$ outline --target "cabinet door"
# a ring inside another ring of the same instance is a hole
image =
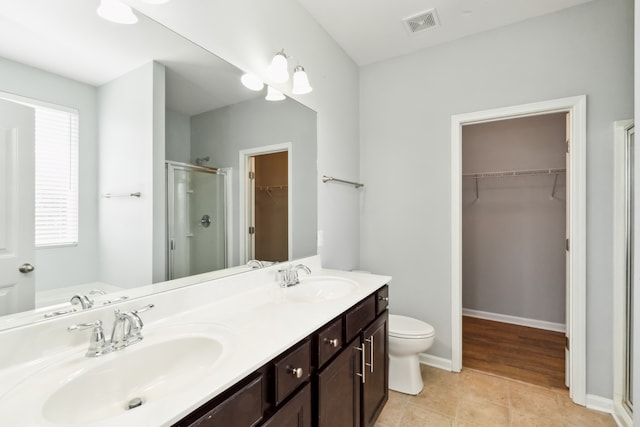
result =
[[[360,353],[353,348],[358,347],[361,339],[357,338],[347,345],[341,353],[317,375],[318,383],[318,427],[360,427],[360,390],[361,380],[358,375],[361,362]]]
[[[362,425],[365,427],[370,427],[374,425],[375,421],[382,410],[388,398],[388,368],[389,364],[388,357],[388,312],[384,312],[369,326],[362,333],[362,338],[365,344],[365,361],[366,380],[362,385]]]
[[[308,384],[300,391],[288,402],[273,415],[262,427],[311,427],[312,423],[311,402],[311,386]]]

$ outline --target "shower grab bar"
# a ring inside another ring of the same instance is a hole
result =
[[[133,192],[135,193],[117,194],[107,193],[103,194],[103,197],[106,198],[125,197],[135,197],[140,198],[141,196],[141,192]]]
[[[322,177],[322,181],[325,183],[329,181],[334,181],[343,183],[351,185],[354,185],[356,189],[357,188],[364,187],[364,184],[356,182],[344,180],[325,175],[325,176]]]

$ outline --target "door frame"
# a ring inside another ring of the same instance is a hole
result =
[[[626,198],[626,139],[627,129],[634,125],[634,120],[629,120],[614,121],[614,226],[613,241],[614,245],[613,252],[613,311],[614,315],[613,340],[613,414],[616,420],[628,426],[632,426],[632,420],[623,406],[622,401],[624,393],[625,365],[625,339],[624,335],[626,328],[626,290],[627,268],[626,261],[627,257],[626,248],[627,244],[626,223],[627,219]]]
[[[250,214],[251,204],[251,182],[247,176],[249,169],[250,158],[259,155],[269,154],[286,151],[288,154],[288,239],[288,259],[291,260],[293,251],[293,236],[292,232],[293,216],[292,202],[293,186],[293,144],[290,142],[282,143],[241,150],[239,152],[239,187],[240,191],[239,204],[239,243],[240,265],[249,261],[250,236],[248,232],[248,219]]]
[[[567,232],[570,244],[568,272],[569,281],[568,312],[569,324],[567,330],[570,341],[570,396],[574,402],[584,406],[586,402],[586,95],[571,97],[494,109],[455,115],[451,119],[451,242],[452,354],[452,371],[459,372],[462,368],[462,175],[462,126],[527,116],[564,112],[570,113],[570,136],[568,206],[569,228]]]

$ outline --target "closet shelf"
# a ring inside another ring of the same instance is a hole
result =
[[[525,170],[504,171],[475,173],[463,174],[463,178],[496,178],[500,177],[521,176],[546,175],[556,175],[560,173],[565,173],[566,169],[547,169]]]
[[[562,168],[555,169],[545,169],[523,170],[488,172],[462,174],[463,178],[468,178],[475,179],[476,200],[479,200],[479,193],[478,180],[482,178],[496,178],[505,177],[526,176],[549,175],[554,175],[554,181],[550,198],[552,201],[555,197],[555,193],[557,185],[557,178],[560,173],[566,173],[566,169]]]
[[[270,186],[256,186],[255,189],[259,191],[268,191],[266,192],[273,190],[283,190],[288,189],[288,185],[274,185]]]

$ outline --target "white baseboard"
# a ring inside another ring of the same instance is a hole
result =
[[[586,408],[591,409],[612,414],[613,412],[613,399],[604,398],[599,396],[587,394],[586,397]]]
[[[432,355],[425,353],[419,353],[419,359],[420,363],[429,366],[449,371],[452,371],[452,364],[451,360]]]
[[[612,415],[616,423],[620,427],[633,427],[633,421],[629,415],[619,403],[613,403],[613,410]]]
[[[472,317],[506,323],[554,331],[564,333],[566,329],[565,324],[551,322],[501,314],[463,308],[462,311],[462,315]]]

